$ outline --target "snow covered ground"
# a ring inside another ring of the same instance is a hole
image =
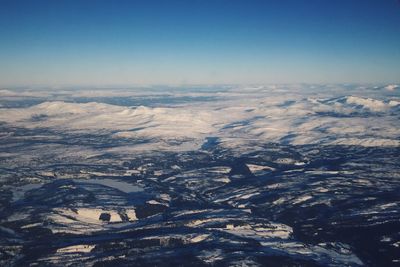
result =
[[[400,183],[399,149],[400,139],[400,92],[397,84],[372,86],[346,85],[294,85],[230,86],[195,88],[169,88],[78,90],[0,89],[0,265],[102,265],[107,266],[162,265],[287,266],[393,266],[399,261]]]

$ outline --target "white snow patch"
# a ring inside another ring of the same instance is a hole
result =
[[[275,171],[275,168],[268,166],[259,165],[253,164],[246,164],[250,171],[254,174],[261,175],[267,173],[271,171]]]
[[[365,108],[367,108],[373,111],[380,111],[384,110],[387,106],[386,105],[383,101],[378,100],[369,98],[365,98],[352,96],[348,96],[350,97],[347,97],[346,102],[349,104],[353,104],[362,106]]]
[[[136,213],[134,209],[128,209],[127,211],[126,209],[126,214],[130,222],[131,221],[135,221],[137,220]]]
[[[198,243],[203,241],[207,239],[210,235],[208,234],[201,234],[203,235],[199,235],[195,237],[190,240],[190,243]]]
[[[94,245],[85,245],[81,244],[83,245],[75,245],[62,248],[57,249],[57,253],[87,253],[91,252],[91,250],[96,246]]]
[[[292,235],[293,231],[291,227],[283,224],[273,223],[267,225],[263,224],[247,225],[249,224],[236,226],[232,224],[227,224],[225,229],[221,229],[221,230],[235,235],[253,239],[260,240],[271,238],[288,239]]]
[[[293,204],[298,204],[306,201],[313,198],[311,195],[305,195],[301,196],[293,200]]]
[[[389,91],[393,91],[398,88],[399,88],[399,85],[395,84],[392,84],[388,85],[384,88]]]

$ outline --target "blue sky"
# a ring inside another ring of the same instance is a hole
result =
[[[0,0],[0,86],[24,85],[29,86],[100,85],[171,84],[259,83],[340,83],[344,82],[369,83],[391,83],[400,81],[400,3],[396,0],[259,0],[200,0],[90,1]]]

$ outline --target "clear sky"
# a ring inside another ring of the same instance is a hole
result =
[[[61,86],[66,85],[101,85],[247,83],[285,83],[306,82],[311,83],[338,82],[391,83],[400,81],[400,2],[396,0],[315,0],[159,0],[128,1],[118,0],[99,1],[89,0],[48,0],[0,0],[0,86],[35,85]]]

